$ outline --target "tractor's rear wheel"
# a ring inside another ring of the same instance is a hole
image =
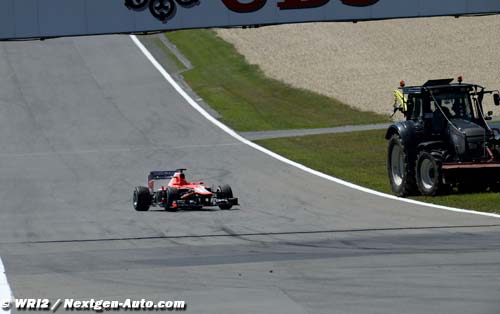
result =
[[[416,176],[417,184],[418,188],[422,195],[427,196],[435,196],[442,193],[446,190],[446,186],[443,181],[442,166],[442,159],[439,157],[433,155],[429,152],[423,151],[418,154],[416,166]]]
[[[398,196],[403,197],[416,193],[416,188],[414,172],[412,165],[411,159],[406,149],[400,136],[396,134],[394,134],[389,141],[387,159],[387,166],[389,179],[393,193]]]
[[[150,207],[151,203],[151,195],[148,188],[141,186],[137,186],[139,187],[135,187],[133,194],[133,206],[136,211],[148,211]]]

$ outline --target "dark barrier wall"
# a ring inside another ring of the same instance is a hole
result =
[[[0,39],[44,38],[49,37],[118,33],[130,33],[161,30],[275,24],[320,21],[346,21],[450,15],[500,13],[500,0],[197,0],[23,0],[0,0]]]

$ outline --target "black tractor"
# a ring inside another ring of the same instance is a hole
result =
[[[483,99],[486,94],[492,94],[495,106],[500,106],[499,91],[486,91],[482,86],[462,83],[460,76],[457,83],[453,83],[453,79],[430,80],[423,85],[407,87],[402,81],[400,88],[394,92],[395,97],[394,112],[401,111],[405,117],[404,121],[393,123],[388,129],[385,136],[388,141],[387,167],[390,182],[393,193],[398,196],[418,195],[433,196],[454,191],[476,191],[497,189],[500,181],[500,130],[489,126],[487,121],[492,119],[493,112],[489,112],[485,115],[483,109]]]

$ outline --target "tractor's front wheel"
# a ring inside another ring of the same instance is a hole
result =
[[[416,186],[414,176],[414,169],[413,169],[410,157],[406,149],[400,136],[396,134],[391,137],[389,141],[387,159],[387,166],[389,179],[393,193],[398,196],[403,197],[416,193]]]
[[[417,158],[416,171],[416,179],[418,188],[422,195],[427,196],[435,196],[442,193],[445,189],[445,185],[443,181],[442,168],[442,161],[440,157],[434,156],[429,152],[424,151],[420,152]]]

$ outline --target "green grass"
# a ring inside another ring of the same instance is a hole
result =
[[[312,168],[356,184],[387,193],[392,194],[388,180],[386,168],[386,151],[387,143],[384,137],[385,130],[368,131],[285,138],[255,141],[259,144],[279,154]],[[442,205],[488,212],[500,213],[500,205],[498,193],[477,193],[473,194],[453,194],[435,197],[413,197],[417,200]]]
[[[348,125],[388,122],[388,117],[374,113],[356,110],[334,99],[308,91],[291,87],[279,81],[268,78],[256,66],[248,64],[242,55],[237,52],[234,47],[216,36],[215,32],[208,30],[186,30],[166,33],[167,38],[190,60],[195,68],[183,73],[184,78],[191,88],[222,116],[221,121],[238,131],[249,131],[330,127]]]

